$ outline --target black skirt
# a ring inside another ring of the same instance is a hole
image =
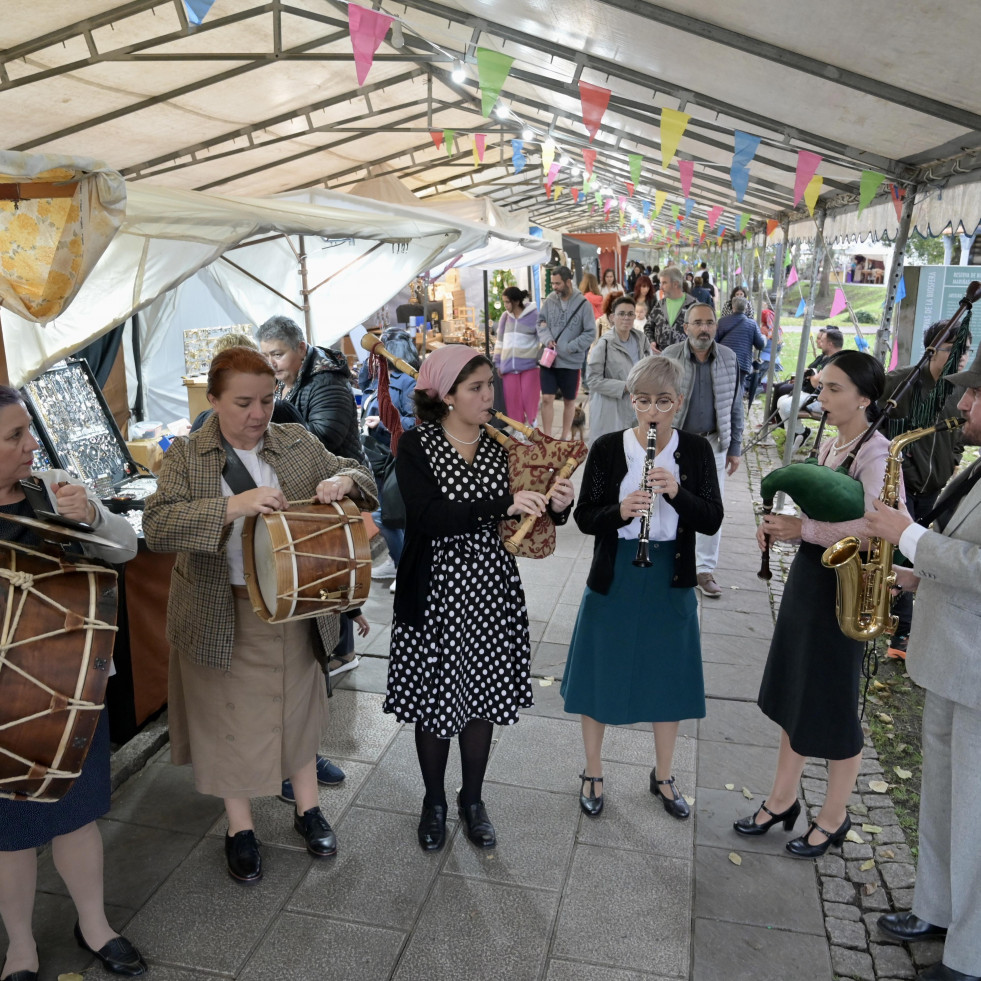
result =
[[[800,546],[787,579],[765,667],[758,700],[761,710],[787,733],[792,750],[803,756],[833,760],[852,758],[862,751],[864,740],[858,712],[858,698],[864,643],[847,638],[840,630],[835,613],[837,574],[820,563],[825,547],[805,542]]]

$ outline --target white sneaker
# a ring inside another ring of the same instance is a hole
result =
[[[331,666],[329,672],[330,676],[333,677],[358,667],[360,659],[356,653],[342,658],[338,658],[334,659],[330,662]]]
[[[396,566],[390,557],[379,565],[374,567],[371,574],[371,579],[390,579],[395,577],[396,573]]]
[[[393,580],[390,587],[389,588],[390,593],[394,594],[396,591],[396,581]]]

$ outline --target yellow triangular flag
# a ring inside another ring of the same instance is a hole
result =
[[[677,151],[680,140],[691,117],[689,114],[675,110],[665,108],[661,110],[660,135],[662,162],[662,169],[668,169]]]
[[[706,224],[705,220],[698,220],[697,225],[697,231],[699,238],[703,233],[705,228],[705,224]]]
[[[476,143],[475,141],[472,145],[473,162],[474,168],[478,168],[480,164]]]
[[[813,216],[818,198],[822,188],[824,178],[819,175],[815,175],[809,182],[806,187],[804,193],[804,198],[809,211],[810,215]]]
[[[542,164],[543,172],[547,175],[553,162],[555,154],[555,148],[553,144],[549,143],[544,143],[542,146]]]
[[[754,259],[758,259],[759,257],[759,252],[758,248],[754,248]]]
[[[653,212],[655,217],[658,216],[666,200],[668,192],[661,190],[655,190],[654,201],[654,207]]]
[[[555,200],[560,196],[564,188],[561,186],[556,186],[553,190],[552,195],[552,199]]]

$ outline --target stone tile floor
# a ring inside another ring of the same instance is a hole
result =
[[[257,830],[264,845],[265,879],[252,889],[236,885],[224,871],[221,802],[196,794],[189,771],[171,766],[166,749],[119,789],[102,828],[106,844],[106,898],[112,921],[145,951],[157,981],[224,978],[267,979],[562,981],[650,981],[691,978],[700,981],[829,981],[833,976],[887,979],[913,976],[908,952],[877,937],[870,913],[887,903],[886,889],[906,900],[913,870],[904,843],[889,844],[896,866],[874,902],[862,905],[857,875],[870,843],[814,864],[787,856],[783,832],[750,841],[735,837],[730,823],[765,799],[775,761],[777,732],[756,708],[755,699],[773,620],[770,592],[758,579],[751,483],[773,464],[759,452],[727,482],[719,600],[700,601],[708,706],[707,719],[683,724],[675,762],[679,784],[696,802],[690,823],[671,820],[647,790],[654,745],[648,726],[610,729],[605,743],[607,808],[593,821],[577,808],[578,774],[583,762],[578,721],[564,714],[558,684],[593,545],[571,524],[561,529],[555,558],[520,562],[532,620],[536,705],[517,726],[496,731],[484,796],[498,831],[499,846],[486,854],[473,848],[451,820],[451,839],[440,854],[423,854],[414,839],[422,792],[411,733],[380,711],[386,668],[384,637],[391,619],[391,593],[377,587],[364,609],[372,625],[359,668],[344,675],[332,700],[332,718],[323,749],[348,773],[344,785],[320,791],[323,809],[338,831],[340,846],[336,859],[311,860],[292,829],[290,808],[275,798],[256,802]],[[72,903],[44,855],[35,919],[44,979],[87,968],[87,978],[103,973],[72,944]],[[822,765],[813,764],[803,788],[809,805],[821,791]],[[447,787],[459,780],[458,754],[453,751]],[[880,804],[859,793],[856,806]],[[878,765],[870,759],[863,782]]]

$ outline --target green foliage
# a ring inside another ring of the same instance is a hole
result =
[[[914,232],[909,238],[905,252],[905,262],[912,266],[935,265],[944,265],[944,244],[942,236],[927,238]],[[960,242],[955,239],[955,251]],[[958,262],[957,258],[952,257],[952,262]]]
[[[856,321],[861,324],[874,324],[878,323],[878,319],[871,313],[867,310],[856,310],[855,317]]]

